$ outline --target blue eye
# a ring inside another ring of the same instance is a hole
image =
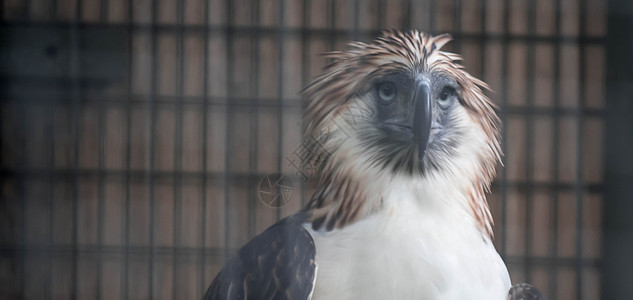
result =
[[[377,88],[378,95],[379,99],[380,97],[381,103],[386,105],[391,103],[392,102],[396,99],[397,91],[397,90],[394,83],[392,82],[384,82],[379,84]]]
[[[455,98],[456,92],[454,88],[446,86],[442,90],[439,95],[438,104],[439,104],[440,108],[445,109],[449,108],[452,104]]]

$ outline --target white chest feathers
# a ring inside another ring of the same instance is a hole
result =
[[[463,218],[463,213],[433,206],[420,205],[416,200],[401,194],[395,201],[385,201],[385,208],[369,217],[342,229],[329,232],[314,231],[306,226],[315,240],[318,266],[316,284],[312,299],[505,299],[511,284],[507,269],[490,240],[483,237],[468,218]]]

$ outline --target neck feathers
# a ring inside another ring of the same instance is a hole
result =
[[[329,231],[342,228],[359,220],[371,214],[382,206],[382,198],[381,187],[385,183],[378,183],[385,180],[375,168],[367,167],[360,155],[356,156],[349,151],[345,151],[341,146],[338,151],[328,159],[323,168],[317,183],[317,190],[306,207],[311,213],[311,221],[313,229],[317,230],[322,229]]]
[[[414,177],[390,174],[366,162],[364,155],[356,153],[345,157],[337,152],[325,165],[318,180],[316,191],[306,207],[310,216],[309,220],[314,230],[324,230],[329,231],[342,228],[361,220],[384,208],[386,201],[399,201],[398,195],[405,191],[422,204],[426,202],[444,205],[452,209],[465,211],[471,217],[474,225],[483,236],[493,239],[493,220],[486,197],[491,181],[494,176],[494,169],[483,168],[483,173],[472,168],[453,169],[449,172],[436,172],[427,174],[423,177]]]

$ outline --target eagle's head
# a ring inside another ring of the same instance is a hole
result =
[[[431,36],[417,31],[402,32],[387,31],[370,44],[356,42],[350,44],[350,50],[327,54],[333,60],[326,68],[325,72],[304,89],[303,93],[308,102],[304,117],[306,136],[318,139],[323,148],[314,155],[329,157],[322,167],[319,190],[308,207],[330,212],[321,220],[315,217],[318,227],[324,224],[333,228],[346,223],[345,220],[331,220],[332,209],[345,209],[338,199],[352,193],[354,182],[369,178],[376,181],[399,177],[423,181],[446,180],[459,183],[455,188],[461,188],[475,197],[482,197],[494,176],[497,163],[501,154],[499,139],[499,119],[495,112],[495,105],[482,91],[488,87],[485,83],[467,73],[459,63],[461,57],[439,49],[451,39],[448,35]],[[367,197],[356,191],[354,197]],[[486,206],[484,214],[490,215]]]

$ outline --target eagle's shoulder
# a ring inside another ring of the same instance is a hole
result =
[[[309,233],[302,225],[307,219],[307,214],[303,211],[283,219],[255,237],[238,251],[215,278],[206,293],[204,299],[307,299],[311,297],[316,275],[316,251],[314,241]]]

